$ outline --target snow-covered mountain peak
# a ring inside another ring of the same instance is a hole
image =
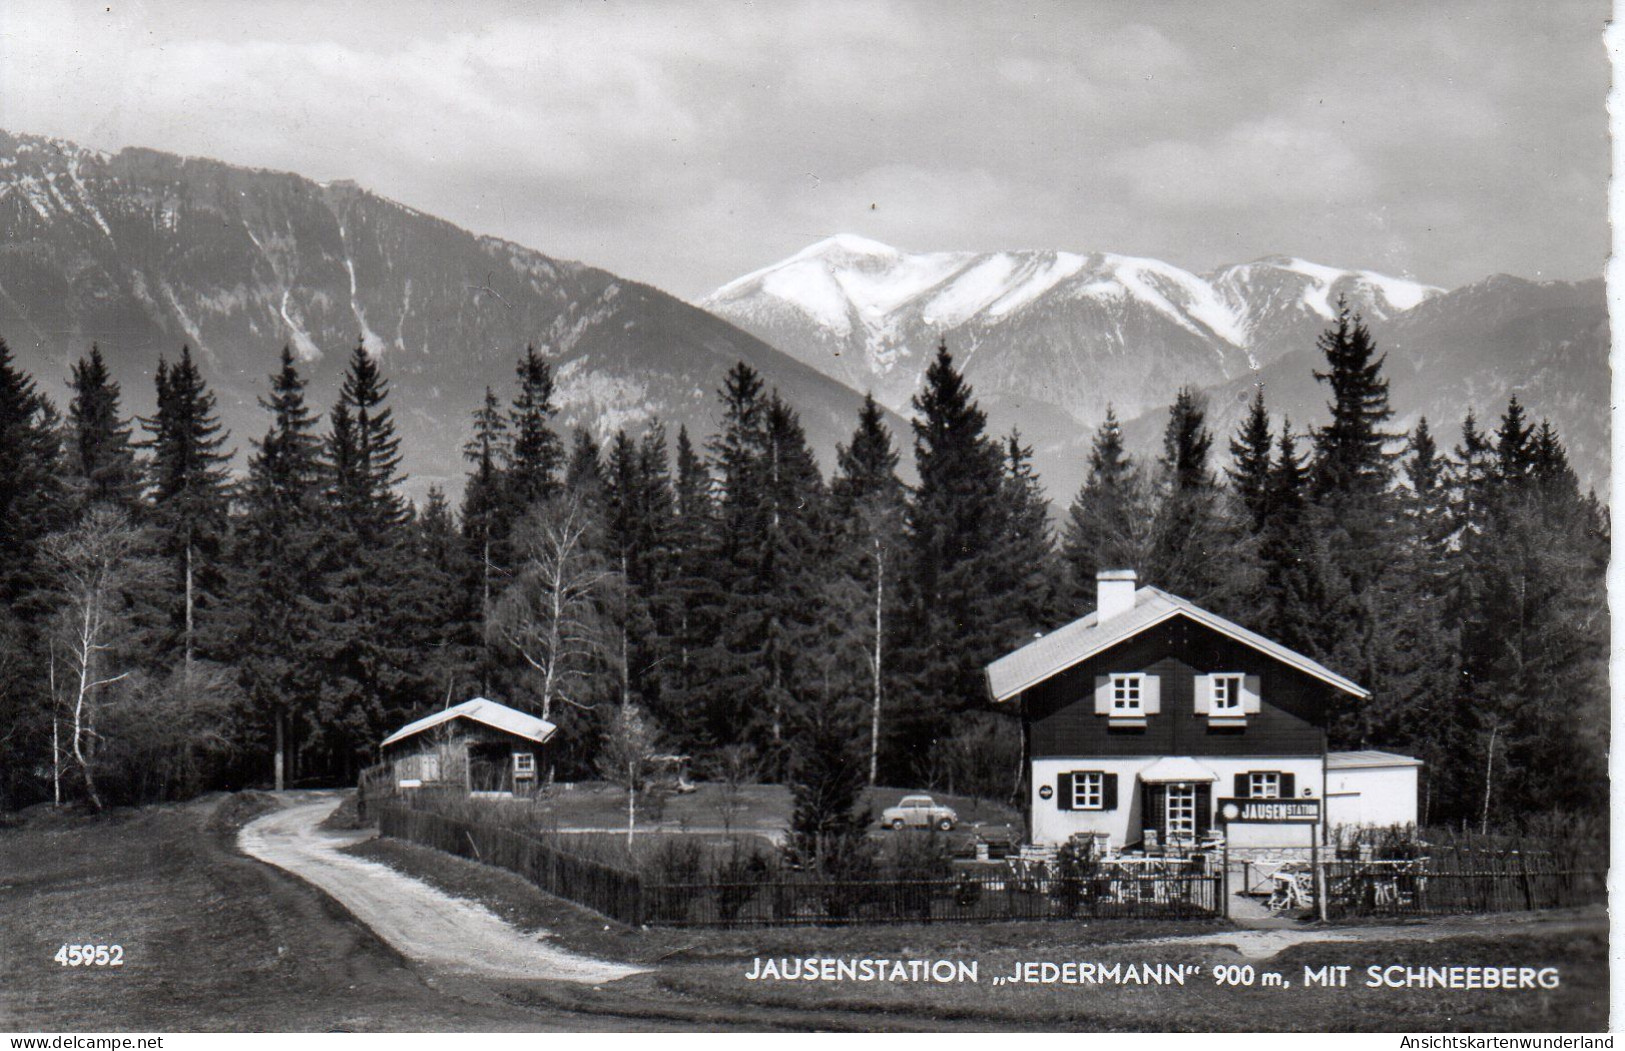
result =
[[[1370,320],[1386,320],[1438,293],[1433,287],[1369,271],[1331,267],[1284,254],[1199,274],[1160,259],[1112,253],[1045,250],[911,252],[849,233],[828,238],[719,288],[699,304],[858,390],[870,389],[888,406],[904,412],[938,340],[945,337],[963,365],[1008,393],[1058,406],[1077,419],[1093,419],[1105,399],[1129,406],[1170,384],[1207,383],[1256,371],[1293,347],[1311,346],[1342,297]]]
[[[875,240],[851,233],[837,233],[812,244],[790,257],[797,260],[817,258],[848,263],[869,259],[882,261],[894,259],[903,254],[899,249]]]
[[[1346,296],[1354,307],[1371,317],[1384,319],[1412,308],[1429,298],[1443,293],[1444,289],[1412,280],[1371,271],[1337,268],[1289,256],[1269,256],[1244,264],[1222,268],[1207,276],[1213,284],[1231,295],[1252,298],[1247,291],[1284,280],[1298,287],[1297,305],[1323,319],[1335,317],[1337,297]]]

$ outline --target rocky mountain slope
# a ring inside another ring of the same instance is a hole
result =
[[[656,418],[666,421],[673,441],[680,423],[700,442],[715,429],[715,394],[728,367],[743,358],[800,408],[807,431],[826,469],[855,424],[860,395],[722,320],[652,288],[459,228],[341,181],[322,185],[300,177],[138,149],[106,154],[59,141],[0,132],[0,333],[46,389],[60,396],[70,363],[98,341],[124,387],[126,412],[150,412],[152,371],[160,354],[175,355],[186,342],[200,360],[239,451],[264,432],[266,421],[256,402],[284,344],[293,346],[310,378],[312,403],[326,409],[336,394],[346,358],[358,339],[379,356],[389,380],[415,496],[430,484],[459,485],[467,418],[491,384],[505,401],[512,393],[514,359],[528,342],[545,349],[557,372],[562,427],[582,423],[602,435]]]

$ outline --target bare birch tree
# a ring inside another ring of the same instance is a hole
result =
[[[55,573],[59,598],[59,628],[68,676],[65,699],[70,710],[69,748],[83,778],[88,798],[97,809],[104,807],[96,782],[99,736],[97,729],[108,689],[131,675],[121,650],[129,632],[128,599],[132,591],[156,579],[160,567],[147,556],[145,533],[130,523],[124,512],[100,506],[91,509],[77,526],[47,537],[42,548]]]
[[[641,709],[636,704],[625,704],[617,707],[605,734],[597,760],[598,771],[609,781],[625,789],[627,796],[627,841],[630,848],[635,830],[637,792],[645,790],[654,775],[659,748],[658,735]]]
[[[594,541],[596,528],[591,511],[576,494],[556,495],[534,506],[521,521],[514,536],[518,560],[515,579],[500,600],[493,626],[500,636],[538,676],[542,718],[549,719],[558,702],[588,709],[596,678],[613,655],[614,630],[604,612],[620,583],[619,574],[607,565]]]

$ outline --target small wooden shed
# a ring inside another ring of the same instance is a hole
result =
[[[557,729],[553,723],[479,696],[410,723],[388,736],[381,744],[382,759],[391,766],[396,790],[432,787],[460,789],[470,794],[528,795],[536,791],[543,749]]]

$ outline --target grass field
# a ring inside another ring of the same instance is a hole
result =
[[[668,795],[658,807],[639,806],[637,828],[650,831],[719,830],[728,825],[737,832],[771,835],[782,833],[790,821],[791,799],[787,787],[779,785],[747,785],[739,793],[737,810],[728,810],[725,789],[717,783],[700,782],[692,793]],[[493,806],[526,813],[540,827],[566,831],[576,829],[624,830],[627,819],[625,792],[618,787],[597,781],[555,786],[550,793],[534,800],[490,801]],[[1021,828],[1021,814],[1009,805],[968,797],[932,793],[933,798],[956,809],[963,828],[980,824]],[[865,794],[864,804],[870,808],[874,818],[914,790],[875,788]]]

